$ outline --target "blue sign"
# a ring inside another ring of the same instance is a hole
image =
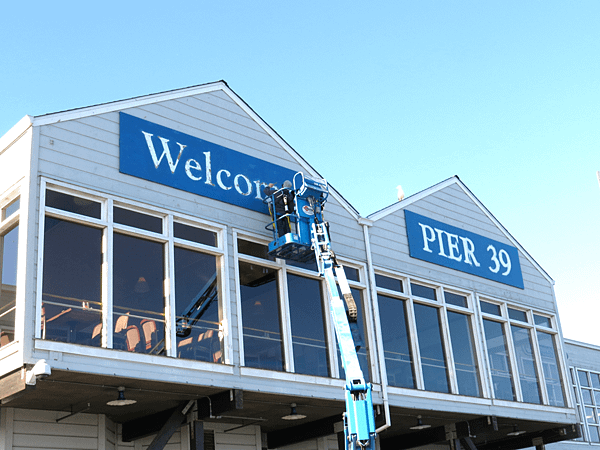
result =
[[[201,139],[121,112],[120,117],[120,172],[248,209],[267,214],[268,208],[263,202],[263,185],[271,183],[281,186],[284,180],[293,180],[294,171]]]
[[[410,255],[412,257],[519,288],[524,289],[518,251],[516,248],[485,237],[429,218],[406,210],[405,215]]]

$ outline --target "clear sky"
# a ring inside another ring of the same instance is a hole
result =
[[[554,280],[564,337],[600,345],[600,188],[595,174],[600,168],[600,1],[566,1],[342,1],[172,1],[34,2],[2,2],[0,9],[0,136],[25,115],[38,115],[205,83],[222,79],[365,216],[395,202],[398,183],[409,196],[456,174]]]

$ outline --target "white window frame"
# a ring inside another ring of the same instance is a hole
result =
[[[44,242],[44,225],[46,216],[63,219],[86,226],[102,229],[102,251],[103,255],[101,279],[102,323],[103,323],[101,348],[112,349],[113,322],[112,273],[114,232],[161,243],[164,247],[164,263],[165,331],[165,355],[177,357],[175,326],[174,247],[180,247],[195,250],[216,256],[220,297],[219,301],[220,335],[223,339],[224,354],[223,363],[230,364],[233,344],[228,324],[230,324],[230,312],[227,299],[229,286],[228,279],[226,239],[226,227],[201,219],[100,192],[58,181],[42,178],[40,185],[40,205],[39,209],[37,291],[36,300],[35,339],[42,339],[41,330]],[[48,189],[101,203],[100,219],[85,216],[45,206],[46,193]],[[115,206],[161,218],[163,225],[161,234],[113,222],[113,206]],[[216,233],[218,243],[215,247],[175,238],[173,231],[173,222],[178,222]],[[60,342],[58,347],[73,345]]]

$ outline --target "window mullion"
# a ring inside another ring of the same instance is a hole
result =
[[[517,401],[522,402],[523,400],[523,394],[521,386],[521,381],[518,369],[518,364],[515,351],[511,325],[510,321],[502,321],[502,325],[504,328],[507,342],[508,352],[508,356],[510,363],[511,369],[511,373],[513,380],[513,384]],[[502,305],[502,309],[505,310],[507,305]]]
[[[177,356],[176,321],[175,272],[174,242],[173,231],[173,215],[168,215],[164,221],[164,230],[168,238],[166,245],[165,264],[166,264],[165,277],[165,348],[167,356]]]
[[[284,360],[284,370],[288,372],[294,372],[295,368],[293,354],[293,346],[288,294],[287,283],[287,273],[286,272],[285,265],[279,268],[278,273],[279,281],[279,305],[281,313],[281,330],[283,342]]]
[[[459,394],[458,383],[455,366],[449,326],[448,322],[447,311],[445,307],[441,307],[438,311],[440,318],[440,325],[442,330],[444,353],[446,358],[447,370],[447,374],[449,381],[450,393]]]
[[[106,203],[106,218],[108,225],[105,229],[103,235],[103,254],[102,293],[103,325],[102,346],[108,348],[113,348],[113,332],[114,328],[113,311],[113,246],[114,234],[112,224],[112,199],[108,199]]]
[[[547,391],[547,386],[544,372],[543,367],[543,363],[540,350],[537,334],[535,327],[530,330],[531,335],[531,339],[533,347],[535,361],[535,365],[537,373],[540,392],[541,394],[541,403],[545,405],[549,404],[549,395]],[[533,317],[528,318],[532,321]]]
[[[407,309],[406,314],[408,325],[411,350],[413,355],[414,361],[415,382],[417,389],[424,390],[425,386],[423,372],[421,362],[421,357],[419,348],[418,337],[414,308],[414,303],[411,296],[407,300]]]

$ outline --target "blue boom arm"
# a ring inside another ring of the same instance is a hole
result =
[[[357,309],[348,284],[343,267],[337,263],[334,253],[331,248],[327,223],[323,221],[322,211],[328,195],[328,187],[326,181],[311,179],[298,172],[294,178],[294,207],[291,221],[296,226],[283,236],[278,235],[276,227],[277,215],[273,214],[274,241],[269,245],[269,253],[274,256],[299,261],[315,258],[320,273],[325,279],[330,302],[330,311],[334,324],[343,367],[346,375],[345,390],[346,411],[344,415],[344,430],[347,450],[374,449],[376,436],[371,384],[366,382],[358,360],[356,344],[358,340]],[[338,284],[344,299],[339,296]],[[344,300],[349,310],[344,306]],[[276,199],[272,198],[273,205]]]

